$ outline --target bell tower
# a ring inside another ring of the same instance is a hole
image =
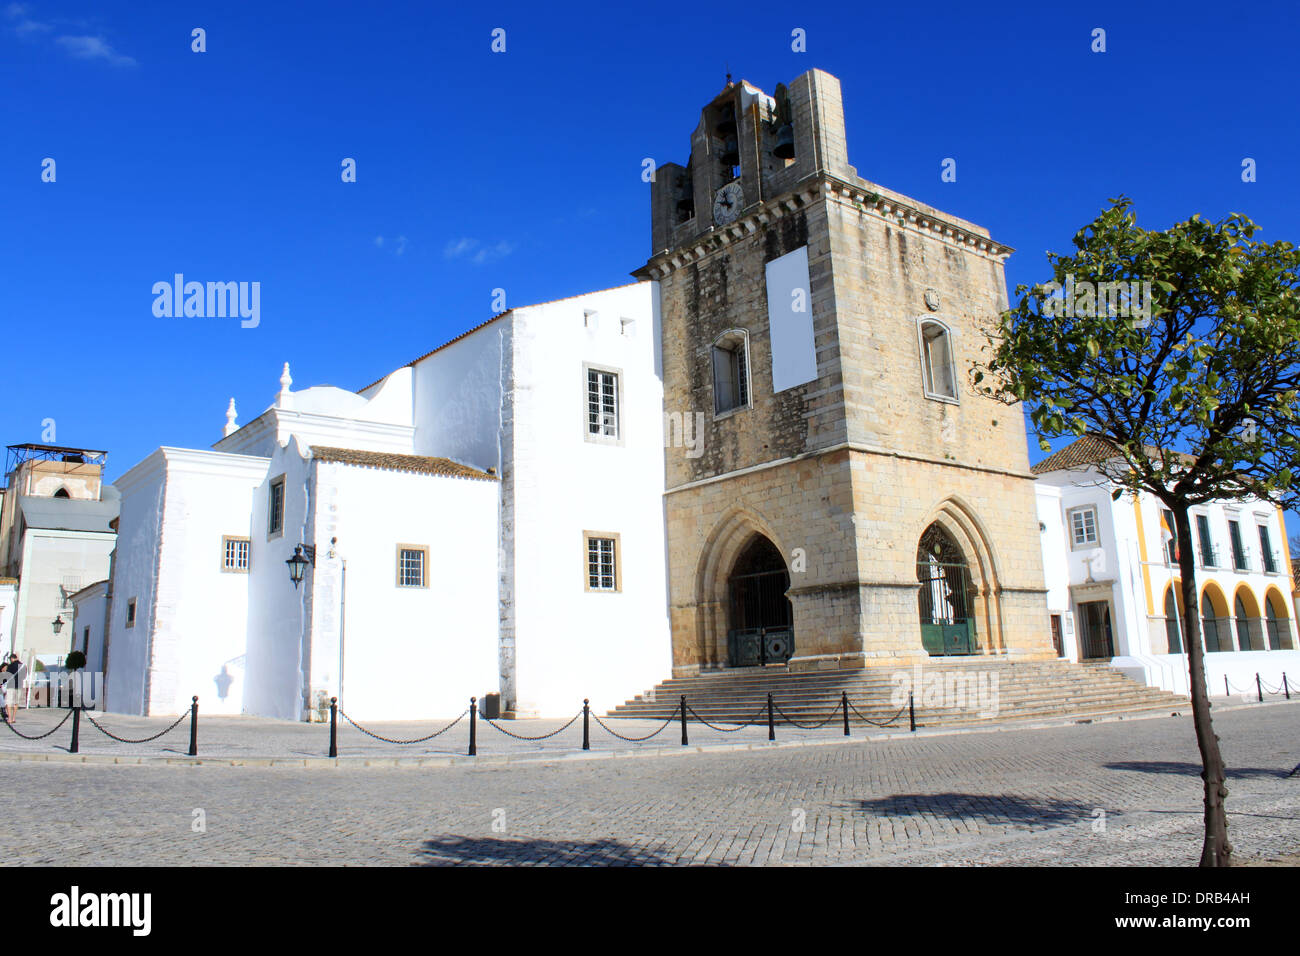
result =
[[[849,165],[840,84],[834,76],[812,69],[770,95],[744,81],[730,82],[700,112],[686,165],[660,164],[651,187],[652,256],[634,275],[657,283],[661,317],[666,447],[665,483],[674,674],[758,664],[814,669],[910,663],[940,653],[1052,656],[1035,504],[1022,415],[974,392],[967,375],[982,346],[981,330],[1007,305],[1002,262],[1011,253],[984,229],[866,181]],[[924,540],[946,542],[942,562],[922,554]],[[701,422],[699,436],[683,436],[682,427]]]

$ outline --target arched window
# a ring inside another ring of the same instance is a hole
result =
[[[61,498],[66,499],[70,498],[70,494],[65,487],[60,487],[58,491],[57,490],[53,496],[55,498]]]
[[[1233,649],[1230,632],[1227,632],[1228,622],[1215,617],[1215,609],[1208,593],[1203,593],[1201,606],[1205,652],[1229,651]]]
[[[924,389],[926,394],[931,397],[953,400],[958,398],[951,334],[947,327],[935,320],[922,320],[919,324],[919,331]]]
[[[1274,602],[1274,595],[1268,594],[1265,600],[1265,623],[1269,648],[1275,650],[1285,649],[1289,641],[1289,635],[1288,618],[1284,614],[1279,614]]]
[[[1234,604],[1238,645],[1240,650],[1263,650],[1264,646],[1261,622],[1259,618],[1250,617],[1241,596],[1237,594]]]
[[[1182,653],[1181,623],[1181,617],[1178,611],[1178,603],[1172,586],[1166,591],[1165,602],[1165,623],[1169,654],[1177,654]]]
[[[748,348],[747,333],[742,330],[731,330],[719,337],[712,349],[715,414],[721,414],[740,408],[748,407],[750,403]]]

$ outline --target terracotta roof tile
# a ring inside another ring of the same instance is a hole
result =
[[[1053,471],[1086,467],[1119,457],[1119,453],[1108,440],[1092,434],[1086,434],[1059,451],[1035,465],[1031,466],[1031,472],[1036,475],[1044,474]],[[1193,457],[1184,453],[1174,452],[1173,455],[1189,465],[1196,461]],[[1146,446],[1147,456],[1158,457],[1160,451],[1152,446]]]
[[[328,463],[339,463],[390,470],[472,479],[494,481],[499,480],[497,476],[444,458],[419,456],[322,446],[311,446],[312,455],[315,460]]]

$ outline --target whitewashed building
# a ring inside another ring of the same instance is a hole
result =
[[[330,696],[359,721],[455,716],[475,697],[499,693],[506,713],[569,716],[589,697],[596,707],[611,707],[651,685],[670,669],[663,521],[663,423],[658,330],[651,283],[641,283],[504,312],[355,393],[326,385],[294,391],[286,364],[274,404],[241,428],[232,398],[224,437],[210,450],[160,448],[115,482],[123,497],[118,547],[108,600],[107,708],[128,713],[177,714],[197,695],[204,711],[312,720],[325,712]],[[298,552],[307,562],[300,585],[292,581],[287,561]]]
[[[1284,672],[1293,687],[1300,683],[1300,653],[1291,595],[1293,580],[1282,512],[1273,505],[1259,500],[1215,502],[1191,509],[1193,542],[1176,541],[1173,518],[1151,494],[1111,496],[1117,488],[1096,467],[1116,457],[1113,449],[1097,438],[1085,436],[1034,467],[1052,631],[1061,656],[1076,661],[1103,661],[1145,684],[1187,694],[1188,671],[1181,630],[1183,608],[1176,549],[1191,546],[1196,560],[1196,584],[1203,635],[1208,686],[1211,695],[1254,693],[1256,673],[1268,688],[1279,688]]]

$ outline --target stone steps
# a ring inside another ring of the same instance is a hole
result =
[[[985,658],[935,660],[925,665],[916,695],[917,722],[929,726],[960,726],[998,720],[1065,718],[1088,719],[1122,714],[1171,712],[1187,709],[1184,697],[1141,685],[1115,670],[1060,661],[1018,662]],[[607,716],[664,720],[675,711],[683,694],[694,714],[715,723],[740,723],[757,715],[763,723],[768,693],[782,712],[800,723],[814,723],[830,715],[844,693],[862,716],[880,722],[896,715],[900,705],[890,698],[905,698],[906,687],[894,676],[905,672],[909,685],[914,673],[909,667],[881,666],[862,669],[795,673],[776,667],[723,671],[666,680],[653,689],[613,709]],[[944,678],[943,699],[935,700],[934,674]],[[997,677],[996,697],[980,697],[991,692],[993,675]],[[851,711],[850,724],[865,723]],[[906,710],[898,720],[906,727]],[[840,723],[838,715],[827,727]]]

